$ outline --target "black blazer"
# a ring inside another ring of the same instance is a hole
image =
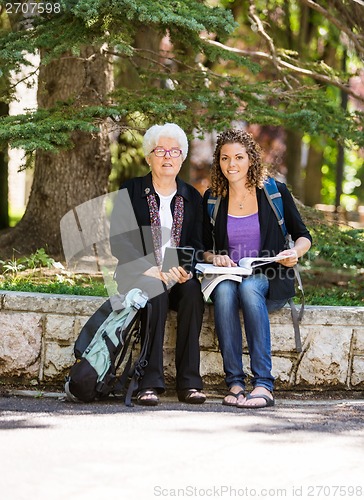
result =
[[[260,256],[274,256],[285,249],[285,240],[274,213],[267,199],[263,189],[257,188],[258,213],[260,226],[261,240]],[[295,296],[294,279],[294,270],[275,263],[268,266],[259,266],[255,272],[264,272],[270,281],[270,287],[267,298],[278,300],[285,299]],[[277,186],[282,196],[285,222],[288,232],[294,241],[301,237],[305,237],[312,241],[311,236],[302,219],[291,194],[285,184],[277,181]],[[228,254],[229,245],[227,231],[228,197],[222,198],[216,219],[215,228],[216,253]],[[203,204],[203,239],[205,251],[213,251],[212,225],[207,210],[207,201],[211,193],[210,188],[204,193]]]
[[[139,276],[155,264],[153,242],[150,228],[151,224],[147,199],[147,194],[154,193],[159,207],[160,201],[158,195],[154,190],[151,173],[143,177],[136,177],[125,182],[117,193],[111,217],[110,234],[110,242],[112,254],[118,259],[118,268],[126,264],[123,268],[129,273]],[[184,215],[179,246],[189,246],[195,248],[197,257],[201,259],[203,250],[202,233],[202,198],[197,190],[177,177],[177,194],[182,196],[184,200]],[[172,214],[174,209],[175,197],[171,204]]]

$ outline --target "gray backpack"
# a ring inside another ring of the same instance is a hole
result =
[[[66,379],[65,388],[67,399],[74,402],[89,402],[107,397],[111,394],[123,394],[126,406],[132,406],[131,399],[133,392],[137,389],[139,379],[143,376],[145,367],[147,363],[147,354],[149,339],[151,305],[148,301],[148,296],[139,289],[135,288],[129,291],[125,296],[121,295],[114,296],[108,300],[91,316],[82,329],[75,343],[74,352],[76,359],[75,364],[71,367],[69,375]],[[138,343],[141,344],[136,360],[132,363]],[[146,312],[142,318],[142,310]],[[129,381],[128,390],[126,387]]]

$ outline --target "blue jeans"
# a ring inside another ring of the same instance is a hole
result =
[[[244,388],[246,375],[243,370],[242,353],[242,331],[239,314],[240,307],[243,314],[244,324],[251,364],[251,369],[253,376],[252,383],[253,387],[261,386],[273,392],[274,378],[271,373],[272,368],[271,351],[270,324],[268,313],[281,308],[285,304],[286,300],[275,301],[266,299],[269,288],[269,282],[265,274],[257,274],[243,278],[241,283],[229,280],[222,281],[213,291],[212,298],[214,304],[215,326],[223,361],[226,383],[228,387],[238,385]]]

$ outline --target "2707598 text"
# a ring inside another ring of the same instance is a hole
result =
[[[7,2],[5,5],[5,9],[7,14],[20,14],[20,13],[28,15],[51,14],[59,14],[61,11],[61,4],[57,2]]]

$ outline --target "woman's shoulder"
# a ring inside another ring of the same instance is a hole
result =
[[[203,194],[203,199],[206,200],[212,197],[213,197],[212,192],[212,191],[211,187],[210,187],[206,189]]]
[[[273,190],[274,188],[274,183],[276,186],[276,188],[282,195],[291,193],[290,192],[289,189],[286,184],[285,182],[277,180],[274,176],[271,175],[267,177],[264,182],[265,185],[270,184]]]
[[[123,182],[120,187],[120,189],[134,187],[132,186],[136,186],[142,183],[142,181],[143,177],[134,177],[129,179],[128,179]]]
[[[196,199],[201,200],[201,195],[199,191],[191,184],[177,177],[177,179],[178,193],[187,198],[190,198],[196,200]]]
[[[148,173],[146,176],[133,177],[123,182],[120,189],[128,189],[129,193],[139,195],[144,192],[150,192],[152,189],[152,184],[151,177]]]

